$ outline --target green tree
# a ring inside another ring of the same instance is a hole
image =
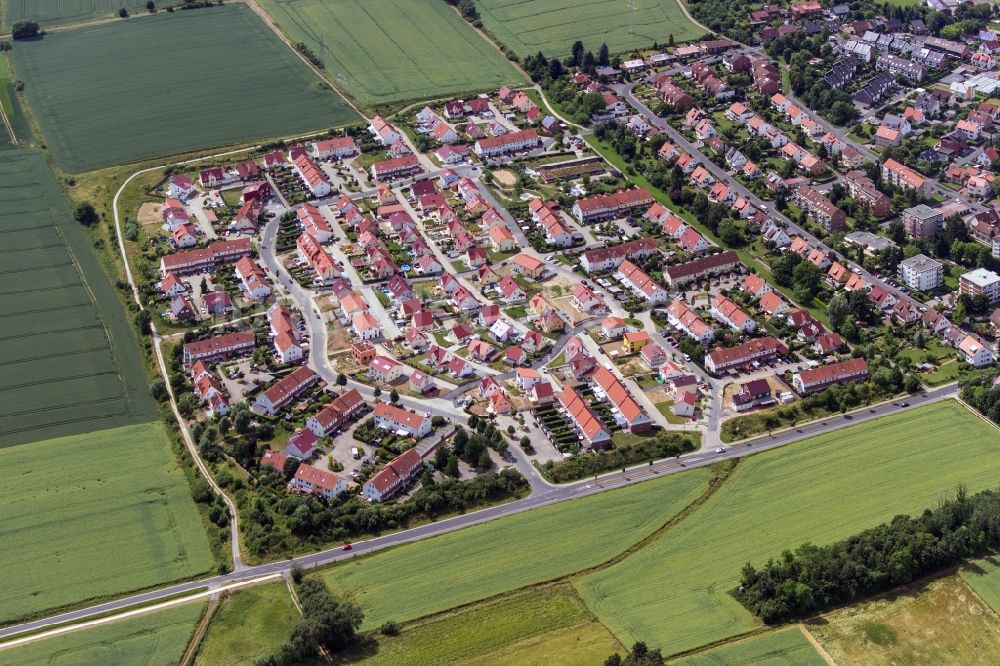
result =
[[[837,293],[831,299],[827,307],[827,313],[831,328],[836,331],[840,331],[841,328],[851,315],[851,308],[847,298],[841,293]]]
[[[609,63],[609,49],[607,43],[602,43],[599,50],[598,57],[598,64],[602,66],[607,66]]]
[[[17,21],[12,25],[11,32],[13,39],[18,40],[30,39],[38,36],[40,32],[40,28],[37,22],[28,20],[30,21]]]
[[[89,202],[81,202],[76,208],[74,212],[74,218],[77,222],[86,226],[90,226],[94,224],[98,221],[98,215],[93,205]]]
[[[459,474],[458,457],[452,454],[448,458],[444,471],[445,474],[453,478],[458,478]]]
[[[821,274],[817,267],[810,262],[806,261],[802,261],[797,265],[793,271],[793,286],[796,296],[803,305],[809,305],[820,288],[821,280]]]
[[[347,378],[345,374],[341,372],[337,374],[336,383],[337,385],[342,387],[347,384]]]
[[[377,387],[373,390],[373,394],[374,398],[378,399],[382,394],[382,392],[381,388]]]
[[[394,404],[398,403],[399,399],[399,394],[397,390],[396,389],[392,389],[390,393],[390,397],[389,398],[391,403]]]

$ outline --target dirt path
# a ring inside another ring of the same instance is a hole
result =
[[[200,622],[195,631],[182,657],[179,661],[179,666],[189,666],[192,664],[197,651],[211,621],[221,602],[222,595],[218,594],[214,594],[210,598],[209,602]]]
[[[836,666],[836,664],[832,657],[810,631],[802,624],[798,624],[797,626],[805,637],[825,661],[830,666]]]

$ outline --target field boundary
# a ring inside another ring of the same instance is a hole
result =
[[[673,515],[664,523],[645,536],[622,551],[603,561],[585,568],[548,579],[520,586],[442,610],[417,617],[401,623],[404,627],[430,621],[456,613],[480,604],[487,603],[512,595],[526,592],[533,589],[570,584],[574,578],[587,575],[614,565],[648,545],[691,515],[714,495],[725,483],[739,467],[740,457],[725,461],[719,472],[708,479],[706,489],[699,495]],[[593,611],[587,606],[588,611],[593,615]],[[596,621],[601,621],[594,615]]]
[[[836,662],[821,643],[808,629],[804,624],[800,623],[796,625],[806,639],[829,666],[836,666]]]
[[[226,591],[214,594],[209,598],[209,602],[203,614],[201,619],[195,629],[179,662],[179,666],[191,666],[198,653],[205,635],[210,624],[222,602],[229,598],[230,593]]]

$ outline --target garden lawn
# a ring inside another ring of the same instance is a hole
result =
[[[294,626],[301,617],[294,604],[285,581],[256,586],[237,591],[227,598],[213,617],[199,648],[195,661],[195,665],[227,666],[252,662],[258,658],[274,655],[288,639]]]
[[[572,501],[563,502],[409,544],[334,566],[321,573],[324,581],[333,592],[351,594],[366,612],[365,628],[376,628],[387,620],[405,621],[451,608],[534,583],[554,579],[606,561],[653,532],[706,490],[711,471],[700,469]]]
[[[1000,613],[1000,558],[993,556],[972,562],[960,569],[960,576],[995,612]]]
[[[78,172],[200,149],[308,132],[359,120],[355,113],[332,91],[244,4],[231,5],[180,12],[50,34],[40,40],[20,43],[13,53],[17,77],[27,82],[25,92],[55,159],[65,171]]]
[[[131,13],[141,10],[145,14],[146,0],[0,0],[0,11],[8,27],[21,20],[34,20],[44,27],[96,19],[117,17],[119,9],[124,7]]]
[[[963,483],[972,492],[995,486],[1000,466],[995,430],[951,400],[847,428],[766,453],[750,456],[713,497],[663,537],[615,565],[575,581],[581,596],[624,645],[639,639],[664,648],[664,654],[673,654],[754,629],[759,622],[729,595],[746,561],[758,566],[807,541],[821,546],[874,526],[900,513],[918,513]]]
[[[72,215],[40,151],[22,150],[0,151],[0,276],[4,277],[0,285],[0,447],[149,421],[156,417],[155,405],[148,391],[145,370],[123,308],[94,254],[91,241]]]
[[[788,628],[730,644],[671,663],[678,666],[824,666],[825,662],[798,628]]]
[[[162,424],[154,423],[95,432],[0,449],[0,465],[6,479],[0,487],[0,558],[4,565],[5,581],[0,623],[87,600],[121,594],[210,572],[213,562],[201,517],[193,501],[184,472],[178,467]]]
[[[478,0],[476,4],[485,28],[499,40],[522,58],[541,51],[550,58],[568,55],[574,42],[579,39],[596,57],[602,43],[607,43],[612,54],[651,46],[654,42],[666,44],[671,33],[677,42],[697,39],[707,32],[693,23],[685,16],[676,0],[637,0],[635,12],[628,10],[625,3],[605,0],[535,0],[529,3],[522,0]]]
[[[524,78],[493,44],[482,37],[443,0],[340,0],[334,4],[323,0],[261,0],[261,4],[293,41],[303,42],[323,60],[327,71],[350,96],[365,106],[495,89],[506,83],[525,83]]]
[[[602,629],[570,586],[565,584],[515,593],[404,627],[399,637],[379,637],[378,650],[361,663],[400,666],[422,666],[426,664],[460,664],[471,658],[478,657],[483,661],[500,658],[502,652],[535,637],[547,643],[551,632],[573,629],[585,630]],[[604,645],[609,648],[605,656],[618,646],[604,629]]]
[[[191,603],[95,627],[79,630],[30,643],[7,650],[0,650],[0,662],[22,666],[50,666],[54,664],[150,665],[157,666],[178,663],[204,610],[204,603]]]

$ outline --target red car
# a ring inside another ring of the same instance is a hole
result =
[[[348,551],[352,550],[353,547],[351,543],[345,543],[342,548],[343,551]]]

